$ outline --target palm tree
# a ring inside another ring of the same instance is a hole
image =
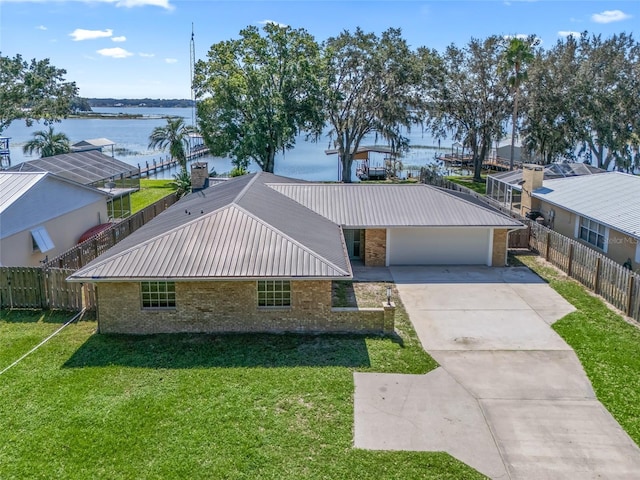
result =
[[[171,157],[177,160],[182,169],[186,171],[186,167],[187,159],[186,150],[189,146],[189,135],[196,132],[195,127],[184,124],[184,118],[169,118],[165,126],[154,128],[149,138],[149,148],[153,149],[158,148],[164,151],[168,146]]]
[[[513,90],[514,102],[512,116],[512,128],[509,169],[513,171],[514,165],[514,160],[515,140],[517,125],[519,96],[521,83],[527,79],[526,65],[530,63],[534,58],[533,47],[539,43],[535,37],[531,36],[525,39],[514,37],[511,38],[503,55],[504,68],[509,70],[512,74],[509,78],[509,83]]]
[[[41,158],[67,153],[70,151],[70,142],[66,134],[59,132],[54,132],[53,126],[49,126],[48,131],[37,131],[33,133],[33,138],[24,145],[23,150],[24,154],[31,154],[35,151],[39,153]]]

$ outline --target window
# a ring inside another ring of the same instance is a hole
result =
[[[258,293],[258,307],[289,307],[291,304],[291,290],[289,281],[270,280],[268,281],[258,281],[257,289]]]
[[[142,309],[167,308],[175,308],[176,304],[175,297],[175,282],[141,282]]]
[[[596,247],[602,250],[605,250],[606,239],[605,241],[606,233],[606,227],[599,223],[584,217],[580,217],[579,231],[578,234],[579,238]]]
[[[43,225],[31,230],[32,242],[32,248],[34,252],[40,251],[42,253],[48,252],[54,248],[54,245],[45,227]]]

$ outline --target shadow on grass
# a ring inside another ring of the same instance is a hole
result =
[[[78,312],[74,312],[55,310],[27,309],[0,309],[0,321],[10,323],[54,323],[63,324],[72,318]]]
[[[349,367],[370,367],[370,361],[364,336],[346,335],[308,335],[232,334],[218,335],[196,334],[164,334],[140,336],[94,334],[75,352],[63,366],[69,368],[117,365],[131,367],[156,368],[243,367],[299,367],[303,366],[320,367],[334,366]]]

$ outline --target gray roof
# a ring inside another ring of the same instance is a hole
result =
[[[558,206],[582,216],[590,218],[609,227],[640,239],[640,176],[636,176],[617,172],[608,172],[598,175],[590,175],[545,181],[543,187],[535,190],[533,196],[551,204]]]
[[[94,139],[83,140],[72,145],[72,147],[102,147],[115,145],[115,142],[106,138],[98,138]]]
[[[122,175],[126,177],[140,173],[138,168],[104,154],[96,150],[75,152],[33,160],[16,165],[8,170],[15,171],[46,171],[79,183],[87,185],[114,177],[118,178]]]
[[[336,223],[349,228],[380,227],[437,226],[472,226],[514,228],[522,227],[521,223],[494,210],[474,203],[437,188],[422,184],[409,185],[405,184],[349,184],[288,183],[284,184],[271,184],[272,188]]]
[[[554,179],[602,173],[607,171],[590,165],[578,162],[560,162],[547,165],[544,169],[544,181]],[[502,172],[490,175],[489,178],[493,178],[512,185],[516,189],[520,190],[523,177],[523,169],[517,169],[517,170]]]
[[[104,201],[110,195],[98,189],[80,184],[46,172],[24,172],[0,171],[0,238],[5,238],[40,224],[51,220],[100,201]]]
[[[288,180],[269,174],[260,173],[236,178],[186,197],[98,258],[71,276],[69,280],[86,281],[163,278],[184,279],[321,278],[351,278],[351,270],[340,227],[317,214],[281,195],[266,185],[269,179]]]
[[[334,279],[351,277],[351,269],[341,227],[426,226],[472,226],[517,228],[523,225],[501,214],[427,185],[374,185],[309,183],[265,173],[258,173],[235,178],[187,196],[69,278],[76,281],[107,281],[153,279],[200,279],[317,278]]]

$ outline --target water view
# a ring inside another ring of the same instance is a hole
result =
[[[127,108],[110,108],[103,107],[95,109],[95,113],[102,113],[112,115],[125,114],[144,115],[137,119],[100,118],[71,118],[54,125],[55,130],[67,134],[72,144],[83,140],[99,138],[107,138],[115,143],[113,153],[116,158],[132,165],[144,167],[148,163],[159,162],[169,156],[167,152],[148,150],[148,138],[153,129],[166,123],[165,116],[182,116],[189,125],[192,120],[192,108],[151,108],[147,107]],[[323,136],[317,142],[307,141],[303,134],[297,138],[295,149],[280,154],[276,156],[275,174],[312,181],[334,181],[338,179],[339,167],[337,155],[326,155],[325,150],[332,147],[327,136]],[[438,151],[438,141],[422,131],[419,125],[406,134],[410,139],[411,148],[402,159],[405,168],[423,166],[434,161],[434,156]],[[26,127],[23,121],[15,121],[1,135],[11,138],[10,145],[12,165],[39,158],[36,154],[28,155],[23,153],[23,145],[32,138],[33,132],[44,129],[43,124],[35,124],[31,127]],[[231,170],[232,164],[229,158],[207,156],[198,160],[208,162],[209,169],[221,174]],[[372,154],[372,166],[381,166],[383,162],[383,154]],[[154,178],[171,178],[175,170],[160,171]],[[386,144],[372,136],[362,143],[363,145]],[[442,145],[443,152],[450,148],[450,144],[443,140]],[[250,165],[250,171],[259,171],[257,165]],[[103,152],[111,156],[111,150],[108,146]]]

